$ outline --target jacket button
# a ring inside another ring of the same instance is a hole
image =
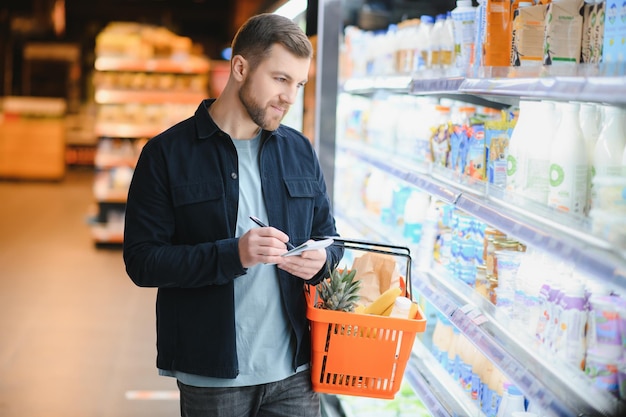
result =
[[[237,173],[233,172],[231,174],[231,178],[233,179],[237,179],[238,175],[237,177]]]

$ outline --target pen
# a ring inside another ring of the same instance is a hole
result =
[[[250,219],[254,222],[261,227],[269,227],[261,221],[261,220],[254,216],[250,216]],[[295,248],[294,245],[289,242],[286,243],[288,250],[291,250]]]

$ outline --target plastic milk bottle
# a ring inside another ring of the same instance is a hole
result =
[[[526,182],[526,158],[528,146],[528,142],[532,140],[532,138],[535,133],[535,126],[538,124],[536,106],[537,102],[523,99],[519,101],[519,115],[509,142],[507,160],[507,182],[506,187],[508,190],[520,192]]]
[[[474,49],[476,10],[472,5],[472,0],[457,0],[456,5],[457,7],[451,11],[452,18],[454,23],[454,36],[456,60],[457,67],[465,72],[469,67]]]
[[[604,111],[605,120],[594,148],[593,159],[593,167],[594,175],[614,175],[618,176],[623,174],[621,161],[623,152],[626,145],[626,113],[620,107],[612,106],[605,106]]]
[[[549,188],[550,160],[550,149],[552,141],[554,137],[554,103],[547,101],[540,101],[538,102],[533,102],[534,112],[534,118],[531,127],[534,131],[526,139],[526,166],[523,171],[526,175],[526,179],[523,185],[523,194],[536,201],[543,204],[547,204]]]
[[[585,141],[579,124],[579,103],[562,103],[557,105],[561,112],[562,116],[553,141],[550,152],[550,171],[548,205],[557,209],[578,214],[583,214],[587,202],[588,184],[588,171],[589,167]]]

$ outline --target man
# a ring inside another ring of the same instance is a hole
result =
[[[297,131],[279,124],[307,79],[313,47],[301,29],[289,19],[268,13],[252,17],[240,29],[233,40],[229,79],[218,99],[203,101],[193,116],[156,136],[145,145],[136,167],[127,200],[124,245],[125,268],[136,286],[157,287],[157,366],[161,375],[176,377],[180,391],[182,417],[248,416],[320,416],[319,396],[312,392],[309,373],[310,343],[303,284],[317,284],[337,265],[344,251],[336,246],[303,252],[300,256],[283,257],[288,242],[297,246],[314,236],[337,235],[323,175],[311,143]],[[259,227],[249,218],[253,215],[272,227]]]

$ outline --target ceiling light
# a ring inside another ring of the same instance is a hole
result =
[[[294,19],[306,11],[308,0],[289,0],[284,4],[274,11],[274,13],[287,17],[293,20]]]

